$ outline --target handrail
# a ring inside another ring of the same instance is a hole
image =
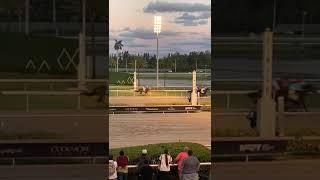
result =
[[[213,163],[209,162],[204,162],[199,164],[201,165],[199,166],[209,166]],[[138,166],[136,165],[128,165],[128,168],[135,168]],[[154,167],[158,167],[158,164],[152,164],[149,166]],[[177,166],[177,164],[170,164],[170,166]]]
[[[81,92],[77,91],[2,91],[1,94],[8,95],[80,95]]]

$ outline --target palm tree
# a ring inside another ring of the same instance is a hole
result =
[[[115,72],[116,70],[116,68],[117,62],[113,57],[111,60],[111,67],[115,67]]]
[[[126,66],[126,72],[128,72],[128,60],[130,55],[128,51],[125,51],[123,54],[123,59],[125,60]]]
[[[116,72],[118,72],[118,68],[119,62],[118,63],[119,57],[119,50],[122,50],[123,44],[122,45],[122,40],[119,40],[119,41],[115,39],[115,43],[114,48],[117,52],[118,55],[117,62]]]

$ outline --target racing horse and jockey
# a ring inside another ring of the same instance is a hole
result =
[[[81,92],[81,95],[92,97],[90,96],[97,96],[98,98],[97,97],[97,102],[107,104],[108,99],[107,98],[107,87],[105,84],[104,86],[100,86],[96,87],[91,90],[86,90]]]
[[[302,109],[307,112],[308,110],[305,101],[307,94],[313,93],[317,93],[317,91],[314,85],[307,83],[303,80],[289,80],[285,78],[282,79],[278,78],[274,80],[273,79],[272,87],[273,95],[273,99],[276,103],[277,105],[277,101],[278,97],[282,97],[284,98],[285,108],[286,112],[287,110],[298,109]],[[248,95],[254,102],[254,104],[256,104],[258,99],[262,97],[262,92],[260,89],[258,92],[250,93]]]
[[[139,92],[140,94],[145,93],[143,94],[148,95],[148,93],[151,89],[148,85],[146,86],[139,87],[136,91],[135,89],[135,92]]]
[[[207,95],[207,91],[210,89],[207,87],[203,87],[197,86],[197,96],[200,97],[206,97]],[[188,93],[189,93],[188,97],[188,101],[191,102],[191,98],[192,90],[189,90]]]

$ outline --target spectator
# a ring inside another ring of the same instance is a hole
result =
[[[166,148],[164,151],[164,154],[161,154],[159,158],[160,162],[159,163],[159,180],[167,180],[169,179],[170,167],[170,163],[172,163],[172,157],[168,154],[168,150]]]
[[[109,180],[117,180],[117,169],[116,171],[117,167],[117,162],[113,160],[113,155],[109,155],[109,171],[108,169],[109,176]]]
[[[148,156],[147,151],[148,150],[144,149],[143,148],[141,156],[138,158],[138,162],[137,166],[138,170],[138,180],[142,180],[142,178],[141,171],[144,166],[146,161],[148,161],[148,164],[152,163],[151,162],[151,158]]]
[[[124,151],[121,150],[119,154],[121,155],[117,157],[117,163],[118,167],[117,170],[118,176],[118,180],[127,180],[128,174],[128,164],[129,160],[128,156],[125,156]]]
[[[154,171],[152,167],[150,165],[150,161],[146,160],[144,160],[144,165],[141,169],[141,176],[142,180],[152,180],[153,178]]]
[[[175,161],[178,165],[179,180],[180,178],[181,180],[182,170],[182,163],[185,158],[188,157],[188,153],[187,153],[189,149],[188,147],[185,147],[183,151],[179,153],[175,159]]]
[[[188,150],[188,157],[183,160],[182,165],[182,180],[199,180],[199,177],[198,172],[200,167],[200,163],[198,159],[194,156],[192,150]]]

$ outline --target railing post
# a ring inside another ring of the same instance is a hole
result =
[[[29,96],[30,95],[26,94],[26,112],[29,112]]]
[[[12,158],[12,167],[14,168],[16,163],[15,162],[15,158]]]
[[[278,110],[277,114],[276,125],[276,129],[278,132],[277,131],[278,136],[284,136],[284,130],[281,126],[281,123],[284,117],[284,108],[285,110],[284,105],[285,107],[284,98],[282,97],[278,97],[277,102],[278,102],[277,105],[277,110]]]
[[[80,110],[81,108],[81,95],[79,93],[77,100],[78,98],[77,103],[77,109]]]
[[[230,109],[230,94],[228,93],[226,94],[227,102],[227,109]]]

